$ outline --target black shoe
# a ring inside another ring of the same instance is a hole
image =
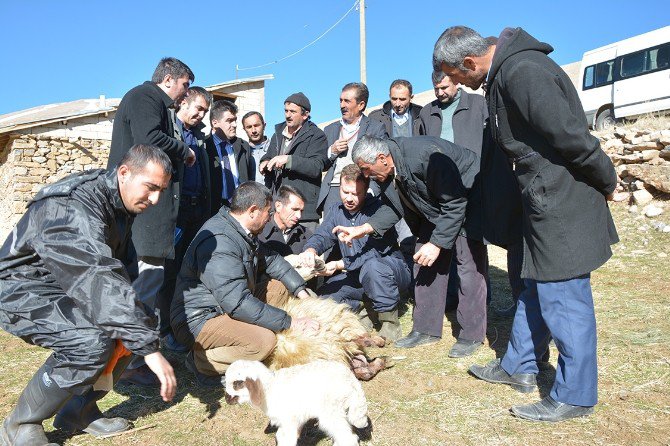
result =
[[[65,390],[59,388],[47,373],[46,367],[42,366],[34,375],[21,394],[14,409],[3,422],[0,432],[0,444],[5,445],[22,445],[59,446],[55,443],[49,443],[44,431],[42,421],[51,418],[72,395]]]
[[[459,358],[466,357],[471,355],[482,346],[482,342],[478,341],[472,341],[464,339],[459,338],[455,344],[454,344],[447,355],[451,358]]]
[[[157,377],[149,368],[146,364],[133,369],[127,368],[122,374],[119,381],[119,384],[126,385],[131,384],[148,387],[160,387],[160,382]]]
[[[535,391],[537,387],[536,374],[509,374],[500,366],[500,359],[495,359],[484,366],[474,365],[469,368],[470,373],[477,378],[492,383],[497,383],[510,385],[514,389],[522,393],[529,393]]]
[[[548,396],[540,401],[533,404],[514,406],[510,409],[513,415],[525,419],[533,421],[540,421],[557,422],[567,420],[573,418],[587,416],[593,413],[593,407],[589,407],[577,406],[559,402]]]
[[[186,368],[194,374],[198,385],[205,387],[218,387],[225,388],[225,375],[207,375],[200,372],[196,367],[194,358],[193,351],[188,351],[190,352],[186,355],[185,364]]]
[[[402,338],[395,342],[394,346],[401,348],[412,348],[417,346],[429,344],[438,342],[441,338],[439,337],[421,333],[413,330],[406,337]]]
[[[53,424],[55,428],[67,433],[72,434],[82,431],[97,437],[113,434],[130,430],[133,426],[129,421],[121,417],[105,418],[97,406],[97,401],[103,398],[109,392],[92,390],[82,395],[75,395],[65,404],[57,414],[54,420]]]

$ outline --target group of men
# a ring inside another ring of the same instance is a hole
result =
[[[589,274],[608,259],[617,236],[606,202],[616,185],[615,169],[589,130],[575,90],[565,73],[546,56],[553,49],[519,29],[505,29],[499,38],[483,38],[474,29],[449,27],[436,42],[433,57],[435,100],[423,109],[412,103],[412,85],[403,79],[392,82],[389,101],[379,110],[365,116],[369,93],[364,83],[346,83],[340,94],[341,119],[320,130],[310,119],[311,103],[303,93],[290,94],[284,102],[285,119],[268,139],[262,114],[250,111],[241,121],[249,141],[237,137],[237,107],[231,101],[215,101],[205,89],[191,86],[195,75],[177,58],[162,59],[150,80],[125,94],[115,117],[108,169],[83,172],[41,189],[0,250],[0,324],[7,332],[54,351],[28,384],[1,429],[4,444],[48,444],[41,422],[56,414],[56,428],[105,435],[130,429],[128,420],[103,417],[96,404],[120,377],[137,384],[160,385],[162,398],[170,401],[177,387],[174,372],[159,350],[159,338],[167,349],[187,351],[186,364],[201,385],[222,386],[228,365],[236,359],[264,359],[273,351],[277,333],[290,327],[308,334],[320,326],[309,318],[294,319],[272,303],[269,287],[279,287],[300,299],[311,294],[308,285],[282,256],[295,253],[304,265],[313,267],[319,254],[326,260],[317,294],[346,304],[374,320],[381,334],[406,349],[440,340],[451,269],[458,275],[457,319],[461,329],[448,356],[469,356],[482,345],[486,334],[487,242],[508,247],[510,276],[518,303],[506,356],[469,371],[478,378],[526,392],[535,391],[538,366],[553,338],[559,353],[556,379],[550,394],[537,403],[511,408],[514,415],[531,420],[557,421],[590,414],[597,401],[596,331]],[[402,338],[398,317],[399,296],[411,289],[414,295],[413,328]],[[462,91],[459,83],[474,89],[484,86],[486,97]],[[203,119],[209,113],[212,134],[205,135]]]

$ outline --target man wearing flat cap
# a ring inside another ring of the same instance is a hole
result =
[[[319,191],[321,184],[321,174],[328,159],[328,146],[326,137],[323,131],[310,121],[311,104],[309,100],[301,91],[287,97],[284,103],[285,122],[276,125],[274,134],[271,139],[267,152],[261,159],[259,169],[265,176],[265,184],[274,194],[282,184],[292,186],[301,191],[305,197],[305,205],[300,223],[312,230],[316,228],[320,216],[316,210]]]

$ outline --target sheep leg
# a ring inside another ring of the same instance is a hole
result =
[[[364,381],[367,381],[371,379],[387,366],[383,358],[376,358],[371,361],[361,354],[354,356],[351,360],[351,367],[357,379]]]
[[[351,427],[342,414],[342,417],[319,417],[319,427],[333,439],[333,446],[355,446],[359,444],[358,437],[352,431]]]
[[[376,335],[372,335],[368,334],[362,335],[352,340],[358,346],[362,348],[373,347],[384,347],[386,342],[382,337]]]
[[[299,436],[299,426],[292,424],[287,425],[286,423],[282,423],[278,428],[276,435],[277,446],[296,446]]]

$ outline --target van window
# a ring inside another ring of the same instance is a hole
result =
[[[670,43],[665,44],[622,56],[617,64],[619,68],[618,73],[621,79],[627,78],[646,73],[670,68]]]
[[[609,61],[598,63],[596,66],[596,86],[600,86],[609,84],[613,82],[613,74],[614,60],[609,60]]]
[[[634,76],[640,74],[644,71],[645,65],[645,51],[642,51],[634,53],[628,54],[621,57],[620,68],[620,74],[621,78],[626,78]]]
[[[652,70],[668,68],[670,67],[670,43],[668,43],[656,48],[649,50],[649,54],[647,70]]]
[[[584,72],[583,89],[585,90],[591,88],[595,85],[594,78],[595,66],[593,65],[585,68]]]

